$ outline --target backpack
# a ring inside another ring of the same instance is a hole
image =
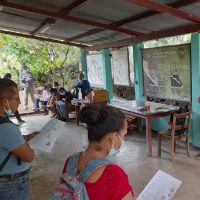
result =
[[[79,157],[81,153],[81,152],[75,154],[70,157],[69,158],[65,166],[66,170],[61,177],[60,182],[62,183],[56,187],[55,191],[51,197],[50,196],[49,200],[89,200],[88,194],[84,183],[93,172],[100,167],[106,166],[110,164],[111,162],[106,159],[97,159],[90,161],[83,171],[79,174],[77,174],[77,169]]]

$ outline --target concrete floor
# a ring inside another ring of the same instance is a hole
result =
[[[200,189],[199,185],[200,181],[200,158],[194,156],[200,153],[196,150],[192,149],[191,152],[192,157],[190,158],[186,157],[186,152],[184,148],[178,146],[175,156],[175,161],[173,164],[169,159],[171,154],[163,152],[161,160],[157,158],[157,141],[155,135],[153,139],[153,157],[147,157],[146,154],[145,133],[133,133],[126,136],[125,147],[113,161],[120,165],[127,173],[129,177],[129,180],[133,187],[136,196],[138,196],[145,186],[156,172],[160,169],[181,180],[183,183],[175,196],[174,200],[200,200]],[[62,170],[65,160],[70,154],[84,149],[87,144],[87,130],[82,126],[78,126],[74,123],[66,123],[65,127],[60,130],[59,136],[51,153],[46,153],[35,149],[36,157],[33,163],[30,175],[31,191],[31,200],[46,200],[52,192],[58,183],[59,176]],[[22,117],[27,121],[20,127],[23,133],[29,133],[32,131],[39,130],[41,126],[45,124],[50,118],[47,116],[35,115],[31,116]],[[169,144],[166,140],[163,144],[163,149],[168,150]]]

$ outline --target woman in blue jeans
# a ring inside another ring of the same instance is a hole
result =
[[[33,133],[23,137],[18,127],[11,122],[8,118],[12,113],[15,113],[19,105],[20,101],[18,89],[16,83],[11,80],[7,79],[0,79],[0,200],[29,200],[29,172],[31,163],[34,158],[34,152],[26,142],[39,133],[37,132]]]

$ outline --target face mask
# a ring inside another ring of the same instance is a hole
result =
[[[8,116],[12,115],[12,110],[11,110],[9,105],[8,100],[6,100],[8,105],[8,109],[7,110],[4,106],[4,112],[7,117],[10,117]]]
[[[64,96],[65,94],[65,92],[61,92],[60,95]]]
[[[122,149],[123,145],[124,147],[124,140],[122,140],[122,139],[118,133],[114,133],[117,134],[121,142],[121,144],[119,149],[115,149],[113,144],[112,143],[112,147],[108,155],[109,156],[116,156],[120,151],[120,149]]]

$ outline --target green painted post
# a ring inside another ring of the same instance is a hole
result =
[[[135,45],[133,45],[134,67],[134,73],[135,89],[135,100],[138,101],[146,101],[146,97],[144,96],[143,95],[143,89],[144,85],[143,84],[143,80],[142,59],[142,50],[144,46],[145,45],[139,44]],[[142,126],[145,126],[145,120],[142,120]]]
[[[191,132],[191,136],[190,139],[194,146],[200,147],[200,102],[199,104],[198,99],[200,96],[200,34],[192,34],[191,43],[191,61],[192,67],[191,72],[192,82],[191,80],[192,86],[192,124],[191,128],[192,128]]]
[[[141,49],[142,50],[144,46],[142,44],[138,44],[133,46],[134,63],[134,74],[135,78],[134,76],[135,84],[135,99],[139,101],[146,101],[146,97],[144,96],[143,95],[143,86],[144,88],[143,82],[143,78],[142,61],[142,53]]]
[[[82,70],[84,74],[84,78],[87,80],[88,80],[87,65],[87,58],[86,60],[88,53],[86,50],[82,50],[81,53],[81,58]]]
[[[112,77],[111,62],[110,50],[108,49],[104,49],[102,50],[103,66],[103,72],[104,84],[104,88],[108,90],[109,92],[109,99],[111,100],[113,97],[113,90]]]
[[[135,99],[139,101],[146,101],[146,96],[143,96],[144,87],[143,80],[142,57],[142,52],[143,46],[142,44],[138,44],[133,46],[134,63],[134,67],[135,85]],[[156,131],[166,130],[168,129],[168,125],[169,117],[166,117],[164,118],[153,119],[152,122],[152,129]]]

